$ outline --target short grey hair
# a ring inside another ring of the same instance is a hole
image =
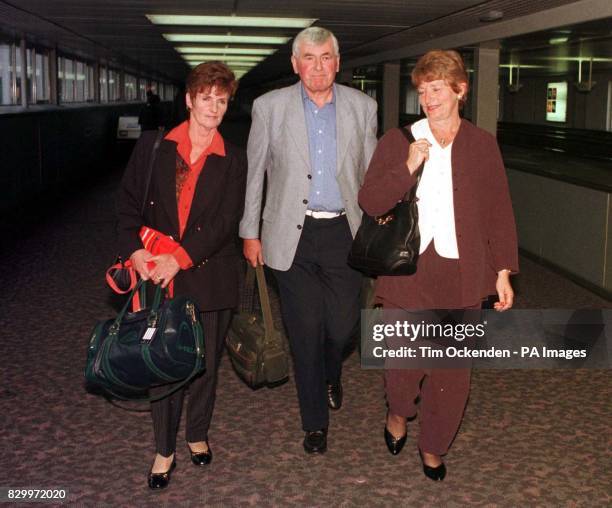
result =
[[[303,43],[318,45],[325,44],[331,37],[335,56],[340,56],[338,41],[332,32],[322,27],[311,27],[313,26],[306,28],[297,34],[293,41],[292,48],[292,55],[299,58],[300,45]]]

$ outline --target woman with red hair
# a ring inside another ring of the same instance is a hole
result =
[[[186,439],[192,462],[198,466],[205,466],[212,461],[212,452],[208,442],[208,433],[214,406],[218,367],[232,312],[238,301],[238,226],[243,210],[247,165],[244,151],[224,140],[218,129],[237,86],[233,72],[222,62],[208,62],[196,66],[187,77],[185,98],[190,118],[172,130],[165,136],[156,153],[150,179],[147,186],[147,166],[152,154],[157,132],[145,132],[134,149],[123,178],[118,201],[120,253],[130,259],[141,278],[166,287],[172,282],[175,295],[187,294],[198,306],[204,333],[206,371],[189,384],[189,403],[186,416]],[[148,476],[148,485],[152,490],[168,487],[171,473],[176,464],[175,456],[176,438],[186,387],[152,404],[151,409],[157,454]],[[180,244],[172,252],[154,255],[143,247],[138,232],[144,225],[172,238]],[[159,388],[162,393],[169,389],[166,385]],[[150,395],[155,396],[158,389],[153,388]]]
[[[495,310],[502,311],[512,308],[514,296],[509,275],[518,271],[518,258],[515,226],[504,166],[497,143],[493,136],[460,117],[459,112],[468,94],[468,78],[461,56],[455,51],[434,50],[421,57],[412,73],[412,82],[418,91],[420,104],[426,116],[409,127],[416,141],[409,143],[399,129],[392,129],[381,138],[372,159],[359,195],[359,203],[368,215],[376,216],[387,212],[417,183],[417,170],[424,165],[417,189],[419,224],[421,242],[416,274],[409,276],[382,276],[377,279],[376,294],[383,307],[411,310],[454,309],[480,309],[482,300],[496,292],[499,300],[495,305]],[[386,369],[385,382],[388,411],[384,435],[388,449],[394,456],[400,452],[406,440],[406,420],[420,413],[420,428],[418,444],[425,476],[433,480],[443,480],[447,472],[441,457],[446,454],[460,425],[469,392],[470,372],[468,368],[440,369]]]

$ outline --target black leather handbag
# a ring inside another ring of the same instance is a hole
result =
[[[233,366],[240,378],[250,387],[254,389],[265,385],[272,387],[283,383],[288,379],[289,367],[288,349],[282,336],[274,326],[268,292],[263,268],[260,264],[256,269],[248,267],[244,290],[243,292],[250,301],[244,306],[239,313],[234,315],[226,340],[227,350]],[[262,314],[254,312],[254,295],[255,277],[256,278]]]
[[[416,193],[423,169],[421,164],[416,173],[416,183],[406,195],[390,210],[384,214],[376,217],[372,217],[364,213],[362,217],[362,221],[352,244],[347,263],[352,267],[371,277],[383,275],[387,276],[398,275],[411,275],[416,272],[420,246],[420,235],[418,225],[418,209],[416,201]],[[401,131],[411,144],[415,139],[409,129],[402,128]]]
[[[162,301],[162,287],[157,286],[151,307],[135,312],[127,311],[133,297],[143,284],[142,279],[134,289],[121,311],[116,318],[100,322],[96,325],[89,341],[85,374],[86,382],[114,397],[126,400],[158,400],[179,389],[205,368],[203,331],[198,318],[198,311],[194,303],[187,297],[176,297]],[[147,397],[149,387],[174,383],[168,392],[154,397]]]

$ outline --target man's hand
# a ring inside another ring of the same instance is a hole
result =
[[[133,252],[130,258],[131,262],[135,269],[143,280],[149,280],[151,276],[150,272],[147,266],[147,262],[151,262],[152,255],[149,251],[143,248]]]
[[[264,263],[261,243],[259,239],[243,239],[243,253],[245,257],[249,263],[252,267],[257,267],[258,264],[263,265]]]

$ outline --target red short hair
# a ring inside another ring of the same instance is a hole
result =
[[[219,61],[209,61],[198,65],[192,69],[187,78],[186,83],[186,89],[193,100],[199,92],[204,92],[216,87],[218,91],[227,92],[231,98],[235,94],[238,84],[234,74],[227,65]]]
[[[460,99],[462,106],[465,101],[469,86],[469,82],[468,77],[463,60],[459,53],[453,50],[431,50],[421,57],[412,71],[411,78],[413,84],[416,88],[422,83],[441,79],[446,81],[456,94],[462,92],[458,84],[465,83],[466,88]]]

